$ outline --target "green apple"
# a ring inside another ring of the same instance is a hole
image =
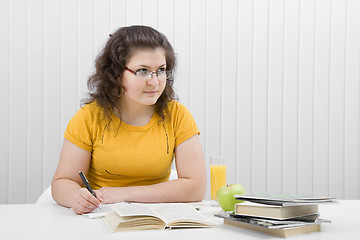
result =
[[[231,184],[221,187],[217,192],[217,200],[219,204],[224,211],[234,211],[234,207],[236,203],[240,203],[244,201],[236,200],[234,196],[234,195],[238,195],[245,194],[245,190],[243,186],[240,184]]]

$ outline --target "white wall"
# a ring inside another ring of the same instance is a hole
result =
[[[176,81],[177,92],[181,100],[192,112],[201,131],[201,139],[207,162],[210,156],[224,156],[228,165],[228,183],[241,182],[248,191],[258,192],[263,191],[332,196],[349,199],[360,199],[359,159],[360,117],[360,1],[354,0],[161,0],[27,0],[0,0],[0,74],[1,78],[0,109],[0,203],[25,203],[34,202],[43,189],[49,185],[57,163],[64,130],[69,120],[79,107],[80,100],[86,92],[86,81],[93,68],[94,59],[111,32],[118,27],[135,24],[151,25],[166,34],[177,52],[179,62]]]

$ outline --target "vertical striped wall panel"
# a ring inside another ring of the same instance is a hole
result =
[[[94,70],[94,60],[108,38],[108,34],[123,26],[138,24],[149,25],[163,32],[174,46],[178,59],[175,87],[180,100],[191,110],[201,131],[200,136],[208,167],[210,156],[223,156],[228,166],[228,183],[238,182],[243,184],[248,191],[258,192],[263,191],[317,195],[329,195],[343,199],[360,199],[360,193],[360,97],[360,2],[356,0],[135,0],[31,0],[0,0],[0,81],[2,92],[0,96],[0,203],[30,203],[35,201],[40,194],[49,184],[56,168],[64,132],[68,122],[80,105],[80,101],[86,94],[86,80]]]

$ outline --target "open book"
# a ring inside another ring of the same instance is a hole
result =
[[[187,204],[179,203],[143,204],[137,203],[125,203],[119,203],[112,207],[114,211],[107,214],[104,218],[110,228],[114,232],[118,231],[141,230],[155,229],[178,228],[210,227],[214,226],[212,222],[204,216],[193,207]]]

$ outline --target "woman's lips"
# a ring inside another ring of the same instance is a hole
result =
[[[144,91],[144,93],[149,94],[156,94],[158,92],[156,91]]]

